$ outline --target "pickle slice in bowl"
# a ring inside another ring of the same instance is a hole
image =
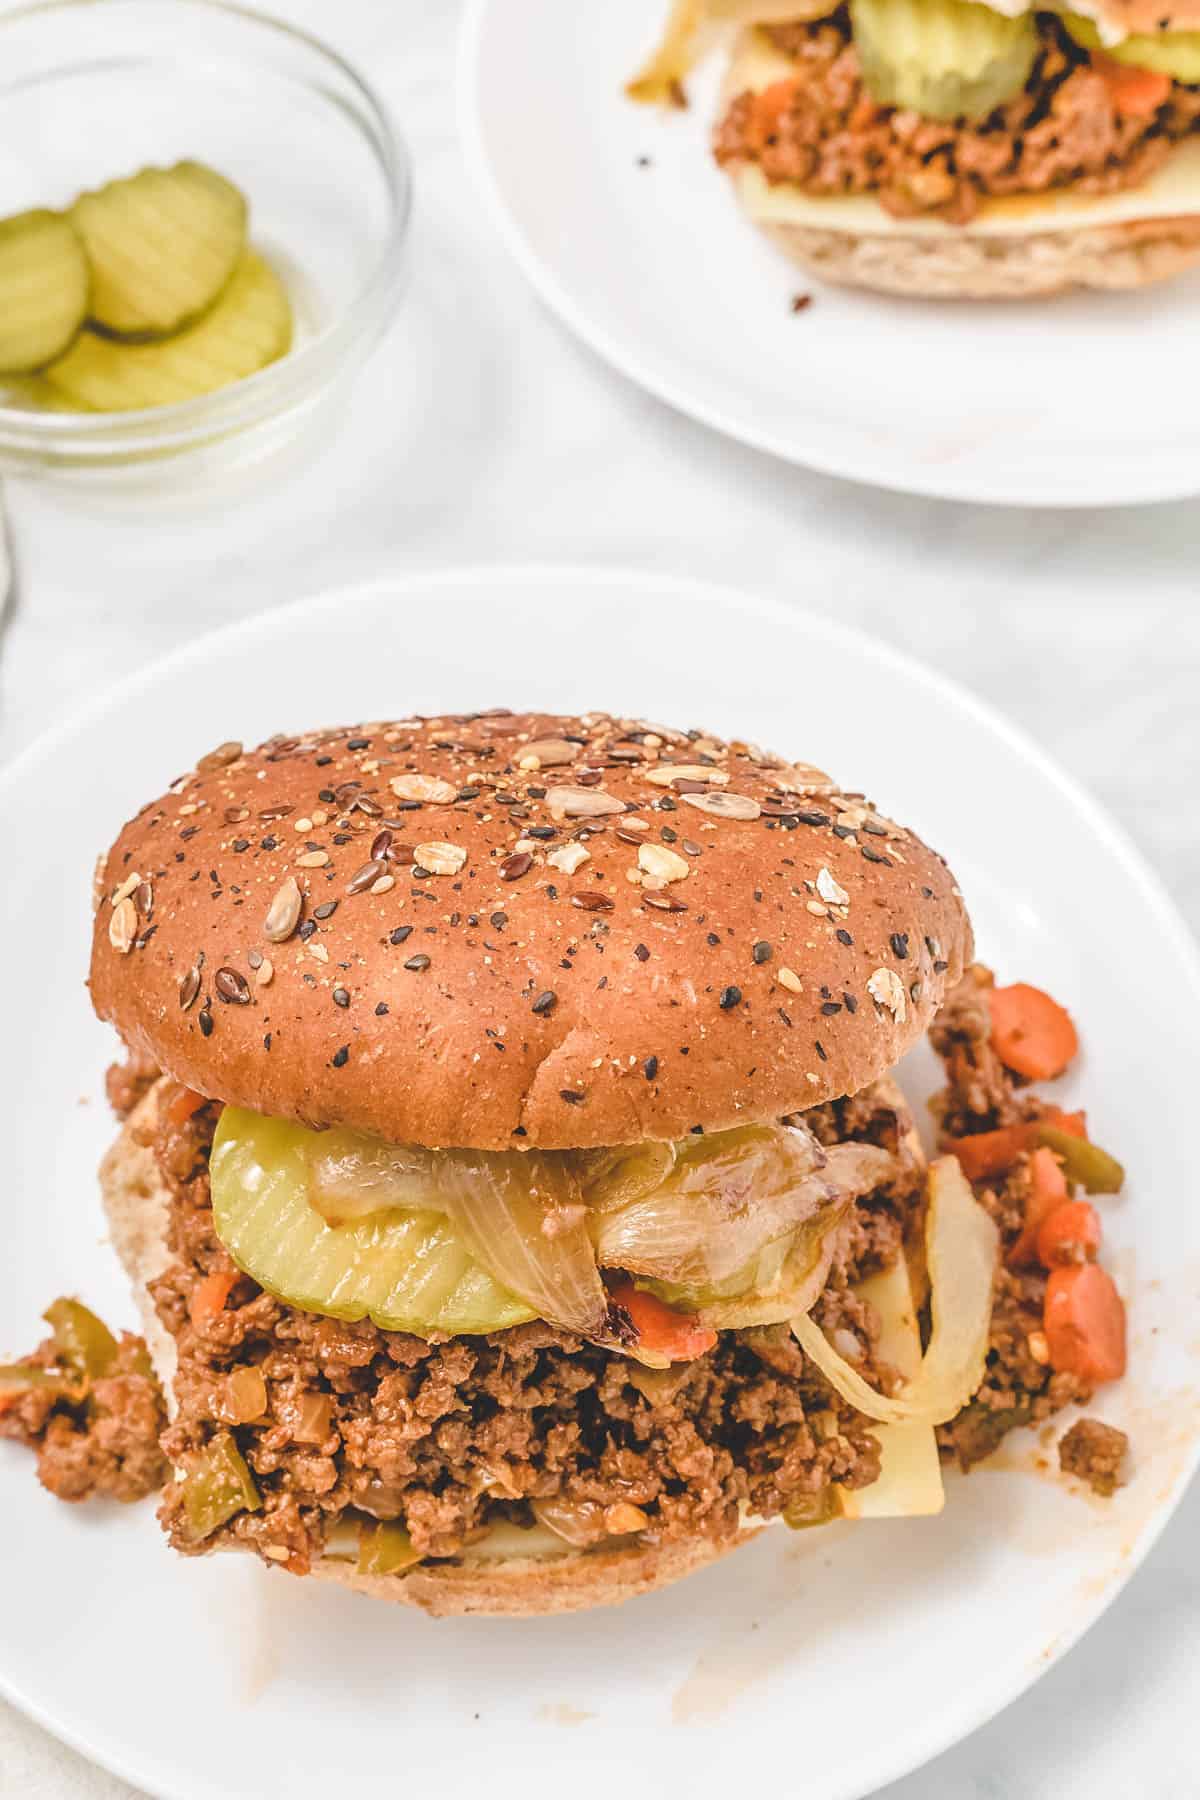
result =
[[[850,0],[852,27],[866,86],[875,100],[937,120],[979,119],[1016,96],[1029,78],[1038,50],[1037,30],[1032,13],[1008,18],[973,0]]]
[[[93,272],[89,315],[96,325],[119,336],[142,337],[170,334],[202,314],[217,300],[237,269],[246,245],[247,205],[239,190],[222,176],[198,162],[182,161],[167,169],[149,168],[79,196],[71,210],[71,220],[82,239]]]
[[[429,1211],[389,1208],[331,1227],[310,1202],[308,1144],[313,1134],[301,1126],[226,1107],[215,1135],[210,1170],[214,1222],[217,1234],[239,1267],[270,1293],[299,1308],[352,1321],[368,1317],[383,1329],[418,1333],[477,1334],[502,1330],[534,1318],[534,1311],[501,1287],[470,1255],[445,1217]]]
[[[216,305],[193,325],[162,342],[132,343],[109,338],[88,329],[80,333],[66,353],[45,370],[45,379],[55,392],[79,408],[103,412],[129,411],[181,402],[213,392],[254,374],[285,354],[290,347],[293,329],[291,306],[281,280],[259,254],[248,249]]]
[[[83,245],[68,217],[42,208],[0,220],[0,375],[28,374],[40,369],[65,352],[85,321],[89,302],[89,268]]]

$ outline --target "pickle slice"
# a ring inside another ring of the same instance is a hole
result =
[[[183,1482],[183,1504],[189,1535],[194,1542],[201,1542],[241,1511],[261,1509],[262,1501],[250,1471],[230,1433],[222,1432],[212,1439],[191,1462]]]
[[[972,0],[850,0],[853,33],[867,89],[878,102],[913,111],[932,119],[981,118],[1019,93],[1028,79],[1038,51],[1037,30],[1032,13],[1009,19]]]
[[[79,332],[88,311],[89,269],[81,240],[67,217],[41,208],[0,220],[0,375],[32,373],[61,355]]]
[[[200,320],[171,339],[153,343],[122,342],[84,329],[65,354],[45,370],[45,379],[55,391],[79,408],[104,412],[128,411],[171,404],[211,393],[253,374],[285,354],[291,344],[292,316],[287,294],[276,274],[255,251],[247,251],[217,304]]]
[[[149,168],[78,197],[69,215],[84,244],[93,274],[89,316],[100,327],[121,336],[144,337],[172,333],[207,310],[230,281],[245,249],[247,208],[243,195],[226,179],[202,164],[185,160],[167,169]]]
[[[416,1333],[479,1334],[505,1329],[536,1317],[532,1310],[499,1285],[466,1251],[447,1219],[432,1212],[391,1209],[331,1227],[310,1204],[306,1142],[312,1135],[305,1127],[226,1107],[216,1130],[210,1166],[215,1231],[238,1266],[271,1294],[299,1308],[351,1321],[369,1317],[382,1329]]]
[[[1200,32],[1167,31],[1150,35],[1132,35],[1115,44],[1104,44],[1094,21],[1074,13],[1064,13],[1062,23],[1075,41],[1088,50],[1101,50],[1113,60],[1166,75],[1183,84],[1200,84]]]

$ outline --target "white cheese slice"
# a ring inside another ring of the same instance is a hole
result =
[[[560,1558],[577,1553],[558,1535],[539,1523],[526,1529],[506,1520],[492,1524],[485,1537],[463,1547],[460,1553],[463,1562],[481,1562],[523,1558]]]
[[[944,1492],[934,1427],[917,1421],[890,1425],[872,1424],[871,1431],[881,1444],[881,1472],[875,1483],[863,1489],[839,1489],[839,1500],[844,1517],[855,1519],[927,1516],[940,1513],[944,1505]],[[901,1255],[892,1266],[858,1284],[855,1292],[875,1308],[881,1323],[876,1353],[907,1379],[915,1378],[921,1363],[922,1347],[907,1262]]]

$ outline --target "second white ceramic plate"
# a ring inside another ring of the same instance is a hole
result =
[[[997,1466],[951,1481],[941,1518],[767,1532],[734,1556],[679,1585],[612,1611],[526,1621],[429,1618],[270,1571],[246,1556],[185,1560],[165,1548],[149,1505],[122,1510],[65,1507],[38,1488],[26,1452],[0,1443],[0,1510],[8,1546],[0,1611],[0,1690],[95,1759],[171,1800],[323,1800],[346,1793],[516,1800],[736,1792],[747,1784],[812,1800],[850,1800],[911,1769],[990,1716],[1049,1666],[1109,1602],[1167,1518],[1195,1458],[1200,1423],[1194,1397],[1200,1234],[1191,1133],[1160,1124],[1192,1117],[1200,1046],[1200,968],[1184,927],[1120,834],[1031,747],[967,696],[882,646],[778,605],[683,581],[565,568],[415,575],[322,596],[199,641],[135,678],[47,737],[0,778],[0,840],[10,848],[0,1087],[11,1103],[0,1145],[5,1240],[1,1357],[37,1341],[40,1310],[55,1293],[78,1293],[114,1322],[133,1322],[133,1304],[104,1235],[94,1170],[114,1130],[101,1090],[113,1037],[92,1017],[85,988],[93,858],[137,807],[217,742],[331,723],[503,704],[583,711],[596,705],[752,738],[827,767],[920,831],[947,855],[970,901],[982,951],[1005,976],[1044,984],[1076,1014],[1085,1050],[1061,1098],[1086,1103],[1094,1133],[1129,1165],[1127,1193],[1104,1205],[1107,1251],[1131,1306],[1131,1374],[1093,1407],[1131,1432],[1135,1478],[1108,1503],[1069,1490],[1031,1433],[1009,1441]],[[916,1097],[936,1084],[931,1057],[910,1057],[903,1077]]]
[[[669,0],[607,0],[595,6],[557,0],[471,0],[461,46],[459,119],[479,186],[516,259],[546,301],[598,353],[658,397],[736,439],[815,469],[909,492],[963,500],[1045,506],[1109,505],[1186,496],[1200,490],[1200,417],[1194,352],[1200,273],[1134,294],[1092,294],[1009,304],[905,302],[821,285],[783,258],[741,215],[707,147],[722,69],[713,62],[689,81],[690,110],[665,114],[627,102],[622,91],[664,18]],[[793,314],[796,294],[812,293],[813,304]]]

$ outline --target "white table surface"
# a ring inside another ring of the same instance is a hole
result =
[[[0,762],[110,681],[199,633],[325,585],[410,566],[497,560],[583,560],[699,574],[779,595],[871,630],[940,668],[1017,719],[1113,811],[1157,868],[1194,925],[1200,920],[1200,609],[1196,604],[1200,505],[1096,513],[1019,513],[915,501],[810,475],[729,444],[644,397],[577,346],[545,312],[508,261],[466,180],[455,137],[452,77],[458,6],[450,0],[273,0],[273,10],[321,31],[367,70],[392,104],[415,152],[419,197],[417,269],[405,310],[356,391],[332,441],[291,454],[234,496],[111,504],[56,485],[7,484],[22,587],[15,616],[0,637]],[[1191,1800],[1200,1790],[1200,1718],[1194,1701],[1200,1644],[1200,1491],[1194,1490],[1144,1568],[1084,1643],[1000,1718],[922,1771],[886,1790],[888,1800]],[[133,1793],[0,1704],[0,1794],[31,1800],[115,1800]]]

